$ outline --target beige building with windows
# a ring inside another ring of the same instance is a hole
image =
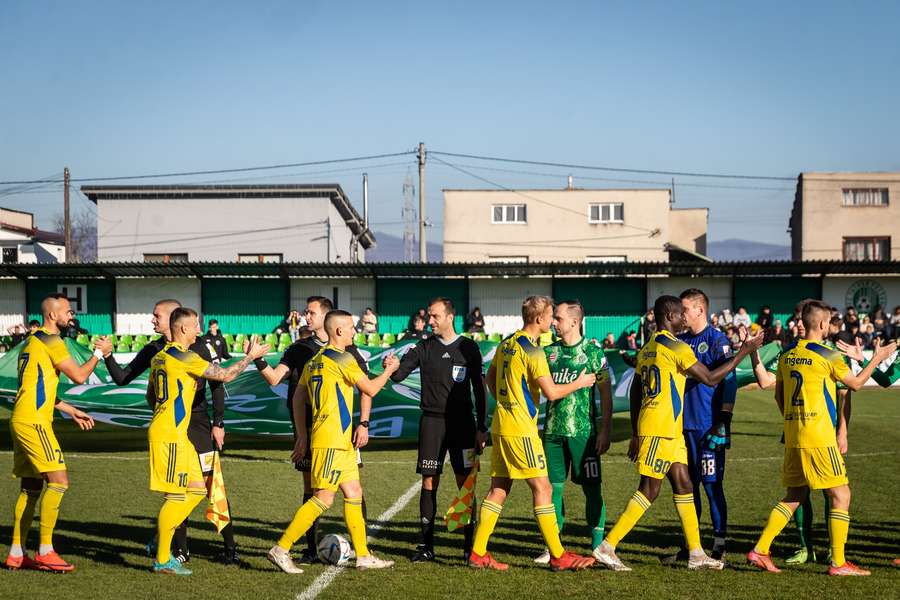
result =
[[[840,173],[800,173],[790,220],[790,228],[793,260],[868,260],[885,261],[897,258],[900,250],[900,173],[887,173],[844,172]]]
[[[444,190],[444,230],[443,249],[445,262],[610,262],[663,261],[684,259],[705,260],[708,208],[674,209],[671,205],[671,192],[667,189],[567,189],[501,190]]]

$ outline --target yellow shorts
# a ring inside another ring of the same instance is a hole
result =
[[[150,490],[165,493],[184,493],[191,482],[204,482],[200,461],[196,451],[190,441],[186,437],[176,442],[165,442],[153,441],[149,442],[150,468]]]
[[[13,476],[20,478],[41,478],[43,473],[67,469],[62,452],[51,425],[11,421],[10,425],[13,445]]]
[[[657,479],[665,478],[672,464],[677,463],[687,465],[687,452],[683,435],[675,438],[667,438],[648,436],[641,436],[637,462],[639,474]]]
[[[346,450],[331,448],[312,448],[311,453],[311,467],[310,472],[312,489],[325,489],[333,491],[337,491],[340,485],[345,482],[360,480],[357,458],[357,450],[353,448]]]
[[[806,486],[813,490],[838,487],[849,483],[844,460],[836,446],[813,448],[785,448],[782,476],[783,486],[788,487],[801,487]]]
[[[543,445],[541,439],[536,437],[527,437],[492,435],[491,476],[515,479],[528,479],[548,476],[546,460]]]

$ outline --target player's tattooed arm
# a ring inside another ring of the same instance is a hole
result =
[[[210,364],[207,368],[203,375],[205,379],[213,381],[230,382],[246,369],[248,365],[256,359],[265,355],[269,348],[268,344],[260,344],[256,336],[254,336],[249,345],[246,356],[237,362],[227,367],[222,367],[215,364]]]

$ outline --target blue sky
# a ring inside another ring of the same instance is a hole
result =
[[[156,2],[152,3],[7,1],[0,8],[0,180],[30,179],[60,173],[65,164],[79,177],[200,170],[307,161],[412,150],[420,140],[433,150],[617,167],[795,177],[802,170],[900,170],[898,3],[682,3],[660,2],[623,3],[205,2]],[[709,180],[676,177],[676,207],[710,207],[710,239],[743,238],[785,244],[794,183]],[[407,170],[416,175],[412,157],[351,165],[283,170],[260,174],[183,178],[176,181],[339,182],[359,206],[361,171],[369,171],[373,229],[399,234],[401,186]],[[562,187],[570,170],[580,187],[668,186],[669,178],[497,164],[446,158],[500,185],[511,187]],[[432,240],[441,237],[442,188],[489,186],[431,160],[426,184]],[[45,227],[62,205],[58,189],[0,196],[0,206],[34,211]]]

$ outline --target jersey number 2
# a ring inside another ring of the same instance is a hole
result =
[[[803,378],[801,373],[797,371],[790,371],[790,376],[794,381],[794,389],[791,400],[792,406],[804,406],[804,398],[801,396],[803,384]]]

